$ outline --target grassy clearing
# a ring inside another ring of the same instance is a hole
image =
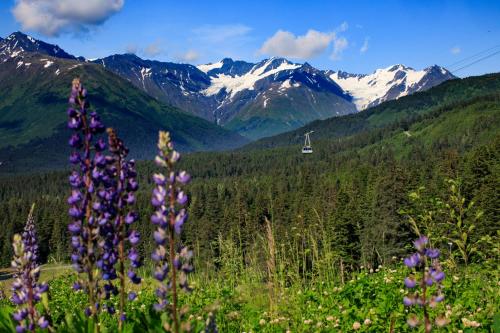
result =
[[[314,280],[307,283],[288,283],[277,276],[271,284],[268,273],[248,268],[237,273],[231,281],[224,278],[226,267],[216,274],[198,273],[192,277],[193,293],[182,296],[181,303],[187,306],[185,318],[195,330],[202,329],[209,312],[215,312],[220,332],[388,332],[390,327],[394,326],[394,332],[412,332],[406,323],[409,310],[402,305],[402,297],[407,293],[403,285],[403,279],[408,273],[407,269],[396,263],[390,267],[381,267],[374,269],[363,269],[353,274],[343,283],[337,280]],[[446,300],[432,311],[433,316],[443,313],[450,323],[437,332],[493,332],[499,328],[500,288],[498,270],[485,270],[483,266],[471,266],[466,269],[448,269],[444,285]],[[49,309],[54,323],[64,323],[66,316],[77,316],[79,311],[69,312],[68,309],[83,309],[86,304],[86,295],[70,289],[76,276],[52,265],[53,270],[45,268],[42,278],[50,280],[50,292]],[[129,303],[127,312],[132,323],[140,321],[150,310],[155,301],[154,291],[155,281],[146,276],[135,301]],[[115,332],[117,319],[103,312],[101,318],[104,332]],[[117,303],[118,299],[112,298],[110,304]],[[3,306],[10,306],[4,299]],[[131,327],[131,332],[140,331]]]

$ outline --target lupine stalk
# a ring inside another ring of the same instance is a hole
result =
[[[176,172],[175,165],[181,155],[175,151],[168,132],[160,131],[158,145],[159,153],[155,160],[158,166],[165,168],[165,174],[160,173],[152,176],[156,186],[153,191],[152,204],[156,210],[150,219],[157,227],[154,236],[157,247],[152,254],[152,258],[155,263],[154,277],[160,282],[160,286],[155,290],[159,301],[155,306],[156,310],[160,311],[169,305],[168,294],[171,290],[171,302],[170,309],[174,332],[178,333],[180,328],[179,322],[178,299],[178,285],[186,291],[190,291],[186,275],[194,270],[191,264],[192,252],[185,247],[181,247],[179,251],[175,251],[176,241],[176,235],[180,234],[187,217],[185,206],[188,200],[187,196],[181,187],[189,182],[190,176],[184,171]]]
[[[125,265],[128,258],[130,268],[127,274],[132,283],[137,284],[141,282],[135,271],[142,264],[136,248],[140,235],[129,227],[138,219],[138,214],[130,208],[135,202],[134,192],[139,188],[136,180],[135,161],[127,160],[128,150],[113,129],[108,129],[109,156],[104,154],[106,144],[102,138],[96,140],[96,136],[105,130],[96,112],[87,113],[88,104],[85,99],[86,93],[79,80],[74,79],[68,113],[69,119],[68,126],[75,131],[70,140],[70,144],[75,150],[71,153],[70,162],[80,167],[78,172],[74,170],[69,180],[73,190],[68,202],[71,207],[69,212],[73,219],[69,229],[72,234],[72,245],[74,249],[72,256],[73,265],[77,272],[87,274],[87,280],[77,282],[74,287],[78,290],[82,288],[88,293],[90,306],[86,310],[86,314],[93,317],[96,322],[101,299],[108,299],[113,295],[120,294],[119,322],[119,330],[123,330],[123,322],[126,318],[125,310],[126,296],[126,280]],[[103,306],[111,315],[116,312],[112,305]],[[120,290],[112,283],[118,277],[120,281]],[[135,298],[135,293],[130,293],[127,297],[131,300]],[[126,254],[126,241],[130,244],[128,252]],[[101,289],[100,280],[104,282]]]
[[[119,330],[122,331],[124,321],[126,317],[125,311],[126,295],[126,282],[125,265],[127,258],[130,262],[130,268],[127,275],[132,283],[137,284],[141,282],[134,269],[141,267],[141,261],[136,246],[139,240],[139,235],[135,230],[131,230],[130,225],[137,221],[138,215],[135,211],[127,209],[127,206],[132,206],[135,202],[134,192],[138,190],[138,184],[136,180],[135,161],[133,160],[127,161],[128,150],[112,128],[108,128],[109,149],[112,157],[117,180],[116,185],[116,205],[117,215],[114,226],[115,230],[113,237],[113,245],[118,241],[118,252],[120,289]],[[132,292],[128,294],[128,300],[133,300],[136,294]],[[126,241],[131,245],[127,255],[125,249]]]
[[[414,272],[404,280],[405,287],[416,291],[404,297],[403,301],[404,305],[409,307],[416,306],[422,307],[424,315],[423,321],[425,333],[431,332],[432,328],[432,322],[430,316],[429,309],[435,307],[444,300],[443,287],[442,283],[445,277],[438,259],[440,254],[439,250],[428,246],[429,241],[426,236],[420,236],[414,243],[416,252],[404,259],[404,264]],[[421,325],[421,321],[415,314],[411,314],[407,321],[412,328]],[[446,325],[447,321],[444,316],[439,316],[435,318],[435,324],[440,327]],[[437,286],[435,293],[431,293],[430,287]],[[420,272],[420,279],[417,278]]]
[[[72,237],[71,242],[73,249],[72,260],[74,269],[79,273],[87,274],[87,280],[78,282],[73,286],[76,290],[83,288],[89,296],[89,307],[85,312],[97,322],[97,317],[99,304],[98,302],[100,290],[96,266],[98,258],[99,225],[101,221],[98,211],[100,210],[99,202],[93,202],[106,160],[103,154],[106,145],[102,139],[95,140],[95,136],[105,130],[96,112],[88,114],[86,96],[87,92],[81,84],[79,79],[73,79],[72,88],[69,100],[70,106],[68,110],[68,127],[74,131],[69,141],[70,146],[74,149],[70,157],[70,162],[79,167],[78,171],[74,170],[69,178],[72,189],[72,195],[67,199],[70,206],[69,213],[73,220],[69,227]]]
[[[12,293],[11,301],[19,307],[12,317],[18,322],[18,324],[15,331],[19,333],[27,331],[34,332],[36,328],[46,329],[49,325],[48,321],[45,317],[40,315],[35,306],[41,299],[43,295],[48,289],[47,283],[39,283],[40,269],[38,262],[38,250],[37,237],[33,218],[34,204],[31,209],[22,235],[16,234],[13,241],[14,255],[12,266],[15,270],[14,281],[12,285]]]

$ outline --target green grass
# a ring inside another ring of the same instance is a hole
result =
[[[408,310],[402,305],[402,298],[406,292],[402,282],[408,271],[396,262],[390,267],[380,267],[371,273],[367,268],[356,272],[343,284],[339,281],[333,280],[311,281],[307,284],[297,283],[286,285],[280,279],[272,291],[272,299],[269,284],[262,282],[264,276],[254,270],[244,270],[239,273],[237,283],[232,284],[220,276],[205,277],[202,273],[192,277],[193,293],[181,296],[181,303],[190,307],[185,317],[193,327],[202,328],[209,312],[215,310],[219,332],[340,332],[351,332],[356,321],[362,325],[358,332],[388,332],[391,321],[394,326],[394,332],[415,332],[406,325]],[[435,309],[431,309],[431,314],[446,313],[450,323],[444,328],[435,331],[440,332],[489,332],[494,330],[494,318],[499,316],[500,296],[497,272],[484,270],[484,266],[471,266],[466,269],[448,270],[444,285],[445,301]],[[52,319],[62,326],[67,315],[76,316],[78,311],[68,312],[68,309],[84,309],[86,297],[80,292],[74,292],[70,289],[75,276],[66,274],[50,280],[50,295],[49,306]],[[155,281],[146,278],[136,300],[129,303],[127,312],[131,322],[136,322],[136,326],[146,316],[155,300],[154,291]],[[116,327],[116,319],[104,312],[101,317],[104,326],[109,328],[103,332],[112,332]],[[480,327],[474,330],[466,327],[463,318],[480,323]],[[117,304],[117,300],[112,298],[111,303]],[[3,301],[4,307],[8,306],[8,302]]]

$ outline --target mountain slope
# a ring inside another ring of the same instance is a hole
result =
[[[254,64],[227,58],[217,63],[195,67],[193,65],[144,60],[134,55],[127,54],[111,56],[94,61],[126,79],[139,88],[158,99],[179,107],[189,112],[237,131],[242,134],[251,138],[257,138],[293,129],[310,121],[357,111],[350,101],[350,97],[334,82],[327,78],[324,73],[307,64],[296,64],[280,58],[273,58]],[[295,103],[287,90],[299,100],[300,104]]]
[[[433,112],[452,107],[458,107],[470,100],[494,100],[500,92],[500,73],[481,76],[450,80],[428,90],[383,103],[366,111],[346,116],[319,121],[315,121],[299,129],[271,137],[262,139],[245,146],[244,149],[263,148],[300,144],[303,140],[303,133],[310,131],[314,131],[311,137],[314,146],[314,141],[324,139],[330,140],[341,137],[349,136],[372,129],[394,126],[403,129],[420,117]]]
[[[0,39],[0,62],[4,62],[11,57],[15,57],[24,52],[34,52],[64,59],[71,59],[76,60],[76,57],[67,53],[58,46],[50,44],[37,40],[32,37],[20,32],[14,32],[5,39]]]
[[[190,113],[211,121],[215,120],[214,119],[212,110],[216,107],[216,102],[214,98],[208,98],[201,92],[210,85],[210,78],[194,66],[185,64],[179,64],[167,62],[144,60],[132,54],[123,54],[121,55],[114,55],[104,58],[92,61],[98,64],[126,79],[140,89],[159,100],[170,104]]]
[[[245,143],[245,139],[238,135],[201,119],[160,103],[146,94],[135,88],[128,82],[106,70],[101,66],[27,52],[23,52],[0,63],[0,147],[0,172],[64,166],[68,150],[66,143],[69,132],[66,128],[66,119],[67,97],[71,80],[76,76],[80,76],[88,88],[92,105],[101,115],[106,125],[115,127],[128,145],[136,158],[149,158],[153,156],[158,129],[170,130],[178,148],[185,151],[233,148]]]
[[[218,109],[218,118],[226,127],[253,139],[282,132],[299,127],[313,120],[348,114],[357,111],[351,102],[351,98],[334,82],[330,80],[320,71],[306,63],[302,65],[289,62],[285,59],[271,58],[253,66],[250,71],[242,75],[233,75],[221,73],[212,78],[211,86],[204,92],[208,95],[217,94],[223,100]]]
[[[412,68],[401,65],[395,65],[384,69],[379,69],[370,75],[362,74],[351,74],[344,72],[337,72],[327,71],[326,74],[352,96],[358,110],[363,110],[381,103],[385,101],[396,99],[419,91],[424,91],[445,81],[456,78],[456,77],[444,68],[436,65],[417,71]]]
[[[130,81],[139,88],[158,99],[167,102],[254,139],[291,130],[314,120],[354,113],[390,100],[424,90],[455,77],[443,67],[433,66],[420,71],[401,65],[397,65],[378,70],[369,75],[348,74],[344,72],[322,71],[307,64],[297,64],[282,58],[267,59],[255,64],[226,58],[216,63],[196,66],[144,60],[133,55],[117,55],[94,61]]]

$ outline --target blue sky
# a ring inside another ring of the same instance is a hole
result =
[[[198,64],[218,61],[225,56],[253,62],[272,56],[283,56],[298,62],[308,62],[321,69],[343,70],[355,73],[369,73],[378,68],[400,63],[419,69],[436,64],[454,69],[460,67],[454,63],[491,47],[500,50],[500,1],[325,1],[259,1],[218,1],[114,0],[39,0],[35,6],[32,0],[1,0],[0,5],[0,36],[5,37],[12,32],[19,30],[51,43],[57,44],[70,53],[91,58],[101,57],[116,53],[133,52],[144,58]],[[500,71],[500,53],[490,58],[456,73],[459,77]]]

